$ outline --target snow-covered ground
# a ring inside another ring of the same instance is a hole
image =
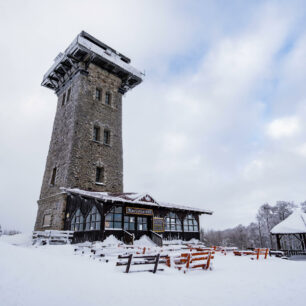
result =
[[[275,258],[262,259],[258,261],[245,257],[217,254],[214,263],[214,269],[210,271],[198,271],[185,273],[167,268],[163,271],[156,274],[148,273],[122,273],[122,267],[115,267],[114,262],[105,263],[90,259],[86,256],[74,255],[74,245],[35,247],[31,246],[29,237],[25,235],[17,235],[12,237],[4,236],[0,237],[0,306],[16,305],[20,306],[53,305],[77,306],[106,305],[165,305],[169,306],[190,305],[222,305],[249,306],[253,305],[286,306],[290,305],[299,306],[306,305],[306,283],[305,279],[306,261],[292,261]]]

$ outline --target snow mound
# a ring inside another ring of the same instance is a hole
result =
[[[193,238],[189,240],[188,243],[193,244],[198,244],[201,242],[197,239]]]
[[[148,246],[155,247],[156,245],[147,235],[143,235],[139,240],[135,240],[134,243],[134,245],[139,246]]]
[[[32,234],[28,233],[19,233],[21,234],[9,235],[3,235],[0,237],[0,241],[13,245],[20,246],[31,246],[32,244]]]
[[[101,245],[105,246],[109,246],[121,244],[123,243],[114,236],[115,235],[111,235],[107,237],[101,244]]]

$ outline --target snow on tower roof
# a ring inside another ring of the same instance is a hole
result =
[[[91,62],[119,77],[122,81],[122,85],[121,92],[123,93],[141,83],[144,74],[135,68],[130,63],[130,59],[92,36],[84,31],[82,31],[73,41],[64,52],[59,54],[55,59],[53,64],[43,77],[42,86],[44,86],[54,90],[59,90],[71,76],[73,71],[79,71],[78,63],[82,62],[89,63]]]
[[[209,210],[184,206],[157,201],[150,195],[146,193],[136,193],[132,192],[126,193],[119,193],[99,192],[87,191],[75,188],[71,189],[67,188],[60,188],[64,191],[68,193],[77,194],[105,201],[127,203],[139,205],[144,205],[160,207],[172,209],[186,210],[206,214],[212,215],[213,212]]]
[[[271,234],[297,234],[306,233],[306,213],[303,212],[302,209],[296,209],[295,211],[284,220],[275,226],[270,230]]]

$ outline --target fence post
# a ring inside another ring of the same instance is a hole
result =
[[[258,248],[260,249],[257,249],[257,260],[259,260],[260,250],[262,249]]]
[[[133,254],[130,254],[128,260],[127,264],[126,273],[129,273],[130,268],[132,260]]]
[[[191,254],[188,254],[187,258],[186,267],[188,270],[189,268],[191,258]]]
[[[156,273],[159,261],[160,257],[160,254],[157,254],[156,257],[156,261],[154,267],[153,273]]]
[[[209,252],[209,253],[206,266],[205,269],[206,270],[209,268],[211,259],[211,252]]]

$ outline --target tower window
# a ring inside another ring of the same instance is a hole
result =
[[[104,168],[102,167],[97,167],[96,170],[96,183],[103,183],[104,181]]]
[[[93,135],[93,140],[96,141],[100,141],[100,127],[96,126],[94,126]]]
[[[101,101],[101,94],[102,92],[100,88],[96,88],[95,95],[95,99],[99,101]]]
[[[50,184],[53,185],[55,185],[56,174],[57,168],[55,168],[57,167],[53,168],[52,173]]]
[[[67,97],[66,101],[68,102],[70,99],[71,92],[71,88],[69,88],[67,93]]]
[[[105,104],[107,105],[111,105],[111,94],[108,92],[106,92],[105,97]]]
[[[65,92],[62,97],[62,106],[65,104],[66,94]]]
[[[51,214],[45,214],[43,218],[43,227],[46,227],[51,226]]]
[[[103,139],[104,144],[105,144],[109,145],[110,143],[110,131],[106,129],[104,131],[104,141]]]

